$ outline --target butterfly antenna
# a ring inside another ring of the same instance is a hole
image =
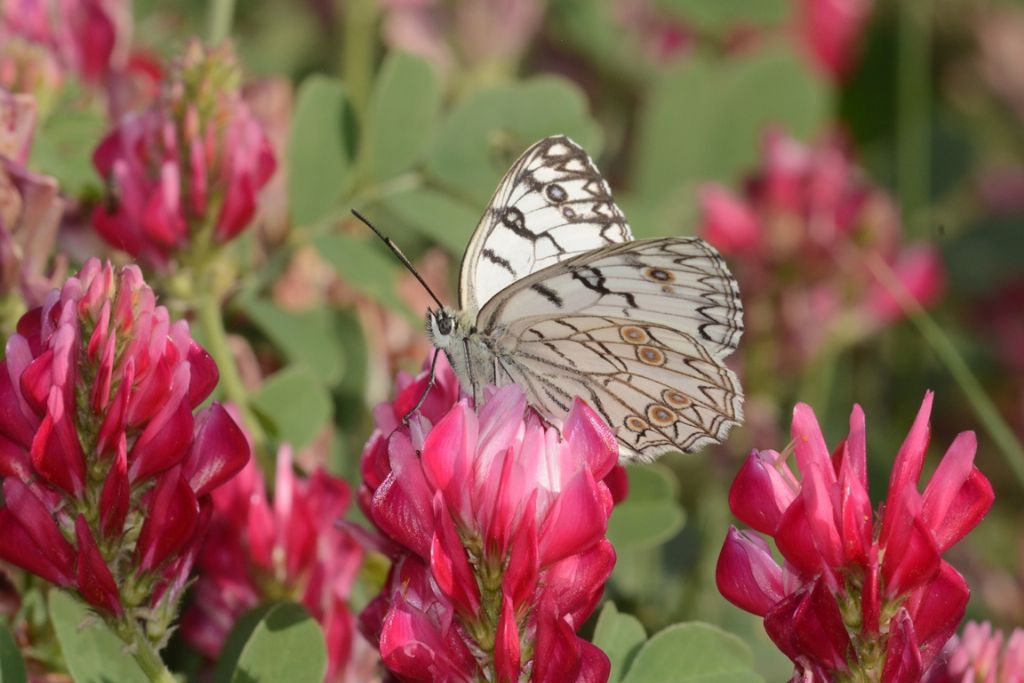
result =
[[[419,282],[438,305],[442,309],[444,305],[435,294],[423,278],[417,271],[410,261],[393,241],[384,235],[363,215],[355,209],[351,209],[351,213],[373,231],[395,255]],[[431,381],[433,377],[431,373]]]

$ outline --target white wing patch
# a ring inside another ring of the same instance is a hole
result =
[[[599,316],[661,326],[690,335],[713,357],[722,358],[736,348],[743,331],[742,308],[737,285],[717,251],[699,238],[677,237],[629,242],[586,253],[533,274],[509,286],[485,305],[476,322],[482,335],[498,339],[506,335],[523,338],[515,331],[537,319],[563,315]]]
[[[609,186],[585,151],[564,135],[543,139],[525,151],[503,178],[476,229],[463,259],[460,277],[460,309],[474,314],[498,292],[530,274],[577,255],[612,244],[631,240],[630,229],[622,213],[613,201]]]
[[[669,451],[695,452],[708,443],[723,441],[732,427],[742,422],[742,393],[736,375],[690,334],[662,324],[603,316],[571,315],[519,321],[508,326],[505,333],[516,341],[511,353],[494,357],[494,378],[499,385],[514,383],[524,388],[530,401],[543,415],[561,417],[567,413],[575,396],[585,399],[615,429],[624,458],[650,460]]]

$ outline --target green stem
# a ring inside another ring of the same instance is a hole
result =
[[[126,615],[117,624],[114,630],[130,648],[132,656],[148,679],[154,683],[177,683],[175,678],[168,669],[136,620]]]
[[[208,351],[216,363],[220,374],[220,385],[226,398],[236,404],[251,438],[256,456],[265,472],[273,472],[273,465],[266,452],[267,438],[260,423],[252,412],[248,400],[248,393],[243,383],[234,355],[229,348],[219,300],[211,287],[204,287],[197,295],[194,303],[196,314],[204,335]]]
[[[894,298],[946,367],[967,398],[976,416],[982,424],[989,436],[999,449],[1020,484],[1024,487],[1024,447],[1003,418],[975,375],[947,335],[906,288],[888,264],[877,254],[871,254],[865,259],[877,279]]]
[[[930,93],[931,84],[930,63],[930,20],[927,2],[899,2],[898,56],[897,129],[897,187],[905,225],[911,234],[917,234],[919,225],[925,225],[930,183]]]
[[[229,37],[233,19],[235,0],[208,0],[207,31],[207,37],[210,45],[217,45]]]
[[[364,125],[373,76],[376,47],[377,0],[347,0],[344,4],[343,80],[359,125]]]

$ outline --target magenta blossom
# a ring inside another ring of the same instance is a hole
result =
[[[953,637],[925,679],[926,683],[1021,683],[1024,679],[1024,629],[1016,628],[1007,636],[1003,632],[993,628],[991,623],[970,621],[965,625],[962,635]]]
[[[185,321],[173,323],[134,265],[119,270],[92,258],[41,306],[24,315],[6,346],[6,358],[0,366],[0,475],[3,479],[4,506],[0,508],[0,558],[64,588],[73,589],[106,617],[145,620],[148,635],[159,645],[166,636],[209,518],[211,493],[236,473],[249,458],[249,448],[239,427],[217,402],[195,413],[219,380],[216,366],[208,354],[192,339]]]
[[[834,140],[813,147],[774,132],[766,136],[761,168],[749,177],[741,194],[719,185],[707,185],[700,190],[703,219],[699,233],[729,258],[742,290],[747,293],[748,329],[753,340],[772,338],[774,370],[787,371],[802,367],[830,344],[854,342],[902,318],[904,312],[889,284],[879,277],[879,270],[888,271],[904,291],[925,307],[938,299],[944,289],[945,273],[936,248],[929,244],[904,244],[895,206],[881,190],[871,185]]]
[[[876,518],[868,496],[864,414],[855,405],[847,438],[830,454],[812,410],[802,403],[795,408],[791,432],[802,482],[776,451],[752,452],[730,489],[730,506],[734,514],[757,531],[772,537],[785,562],[777,565],[765,540],[754,532],[731,529],[720,554],[716,576],[720,592],[735,605],[763,617],[767,633],[798,668],[793,681],[843,681],[878,680],[887,683],[917,683],[950,638],[963,615],[969,593],[965,579],[941,556],[980,522],[993,502],[992,487],[973,463],[976,446],[973,432],[961,433],[950,446],[923,493],[916,488],[927,446],[932,395],[929,391],[894,464],[886,502]]]
[[[173,253],[189,249],[199,255],[205,250],[233,239],[250,223],[257,209],[258,193],[274,173],[277,164],[269,141],[241,96],[238,64],[227,47],[207,52],[199,43],[189,44],[162,98],[145,112],[126,114],[93,153],[94,166],[112,187],[112,200],[96,208],[92,222],[101,236],[111,244],[154,265],[165,266]]]
[[[798,36],[811,57],[811,62],[834,80],[842,80],[850,74],[859,55],[861,40],[874,4],[874,0],[793,0],[797,6],[796,19]]]
[[[353,644],[354,620],[348,608],[349,594],[363,558],[362,548],[338,522],[344,515],[351,498],[348,484],[320,469],[308,478],[295,476],[290,447],[279,450],[273,500],[268,502],[264,479],[253,460],[237,476],[213,494],[213,521],[198,562],[200,576],[194,587],[194,599],[183,620],[183,633],[187,641],[208,657],[217,659],[236,620],[248,610],[266,601],[285,598],[302,602],[323,627],[327,641],[329,665],[326,681],[342,680]]]
[[[396,406],[378,408],[378,421],[383,427],[364,452],[363,471],[369,475],[362,501],[368,516],[385,538],[383,546],[395,560],[386,587],[361,615],[362,631],[379,646],[385,664],[399,680],[605,681],[609,665],[605,655],[575,634],[596,606],[616,557],[604,534],[613,504],[612,491],[603,480],[616,469],[618,450],[613,432],[583,402],[577,402],[560,431],[546,425],[527,407],[520,388],[512,386],[494,392],[478,413],[463,399],[451,405],[459,389],[451,369],[439,363],[437,385],[408,429],[388,431],[405,409],[413,407],[423,387],[411,382],[400,393]]]
[[[130,38],[130,4],[124,0],[0,0],[0,43],[15,40],[22,40],[42,47],[54,56],[63,68],[72,70],[86,80],[97,84],[124,60]]]

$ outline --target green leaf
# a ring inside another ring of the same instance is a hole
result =
[[[437,77],[430,65],[422,59],[403,53],[392,53],[384,62],[368,107],[367,130],[364,141],[369,151],[367,174],[377,180],[385,180],[399,174],[421,159],[436,125],[441,103],[441,88]]]
[[[809,138],[825,124],[831,105],[830,89],[791,49],[779,47],[759,51],[746,57],[717,62],[695,59],[667,72],[653,84],[638,126],[638,140],[634,168],[635,191],[649,200],[662,200],[683,185],[709,181],[732,182],[751,169],[758,159],[761,137],[770,126],[775,126],[798,138]]]
[[[290,217],[295,226],[308,225],[326,216],[340,202],[351,163],[351,154],[345,135],[349,115],[344,87],[340,80],[313,74],[299,87],[289,135],[287,162]]]
[[[321,683],[326,672],[327,662],[326,646],[322,630],[318,624],[300,604],[285,602],[273,606],[257,622],[239,655],[237,666],[231,679],[231,683],[269,683],[287,680],[291,683]]]
[[[461,257],[476,225],[483,211],[483,205],[478,209],[438,191],[423,189],[402,193],[390,197],[382,204],[400,219],[456,256]]]
[[[598,152],[599,128],[589,115],[586,98],[579,88],[565,79],[544,76],[510,85],[483,88],[473,93],[455,107],[443,123],[432,149],[427,169],[431,176],[480,205],[481,211],[505,171],[528,146],[547,136],[561,133],[569,136],[595,156]]]
[[[236,670],[239,659],[254,631],[271,609],[275,608],[279,603],[270,602],[258,605],[241,616],[235,623],[219,654],[214,673],[214,683],[229,683]]]
[[[677,482],[668,468],[659,464],[629,466],[627,470],[629,477],[629,495],[625,501],[615,508],[609,521],[607,536],[616,548],[633,551],[655,547],[674,537],[684,527],[685,515],[677,499]]]
[[[609,683],[617,683],[628,669],[635,655],[647,637],[641,622],[631,615],[619,613],[613,601],[607,601],[602,609],[597,622],[593,638],[593,644],[600,648],[609,657],[611,668]]]
[[[745,27],[761,27],[782,25],[789,17],[794,3],[784,0],[759,0],[755,2],[737,2],[733,0],[660,0],[659,4],[666,10],[684,20],[689,26],[707,31],[719,32],[735,28],[741,25]]]
[[[411,321],[419,321],[419,316],[413,314],[403,300],[398,296],[395,286],[398,278],[397,273],[401,266],[393,256],[385,253],[369,240],[342,234],[330,234],[317,237],[314,241],[314,245],[322,256],[329,262],[346,282],[361,293],[377,301],[390,309],[403,314]]]
[[[291,365],[277,372],[269,378],[251,398],[253,406],[270,425],[279,441],[289,443],[296,449],[304,448],[314,440],[322,428],[332,417],[333,409],[330,396],[320,379],[307,368],[299,365]]]
[[[26,683],[26,672],[24,662],[17,644],[7,625],[0,624],[0,683]]]
[[[249,318],[280,348],[291,362],[306,367],[327,386],[333,386],[341,377],[343,370],[343,357],[339,350],[341,342],[337,333],[333,312],[324,306],[297,313],[284,311],[268,300],[252,298],[242,303],[241,307]]]
[[[120,683],[147,683],[149,679],[142,671],[131,656],[126,655],[124,642],[108,629],[104,622],[88,609],[85,604],[61,590],[50,590],[49,595],[49,607],[50,615],[68,670],[76,683],[109,683],[114,680]]]
[[[636,655],[622,683],[759,683],[765,680],[753,670],[753,659],[750,649],[738,638],[714,626],[698,622],[671,625],[655,635],[643,645]]]
[[[56,178],[63,193],[72,196],[78,196],[91,186],[99,186],[102,181],[92,165],[92,155],[96,145],[103,136],[107,125],[103,112],[83,97],[76,86],[70,84],[63,89],[51,114],[42,121],[34,136],[29,162],[30,169]]]

